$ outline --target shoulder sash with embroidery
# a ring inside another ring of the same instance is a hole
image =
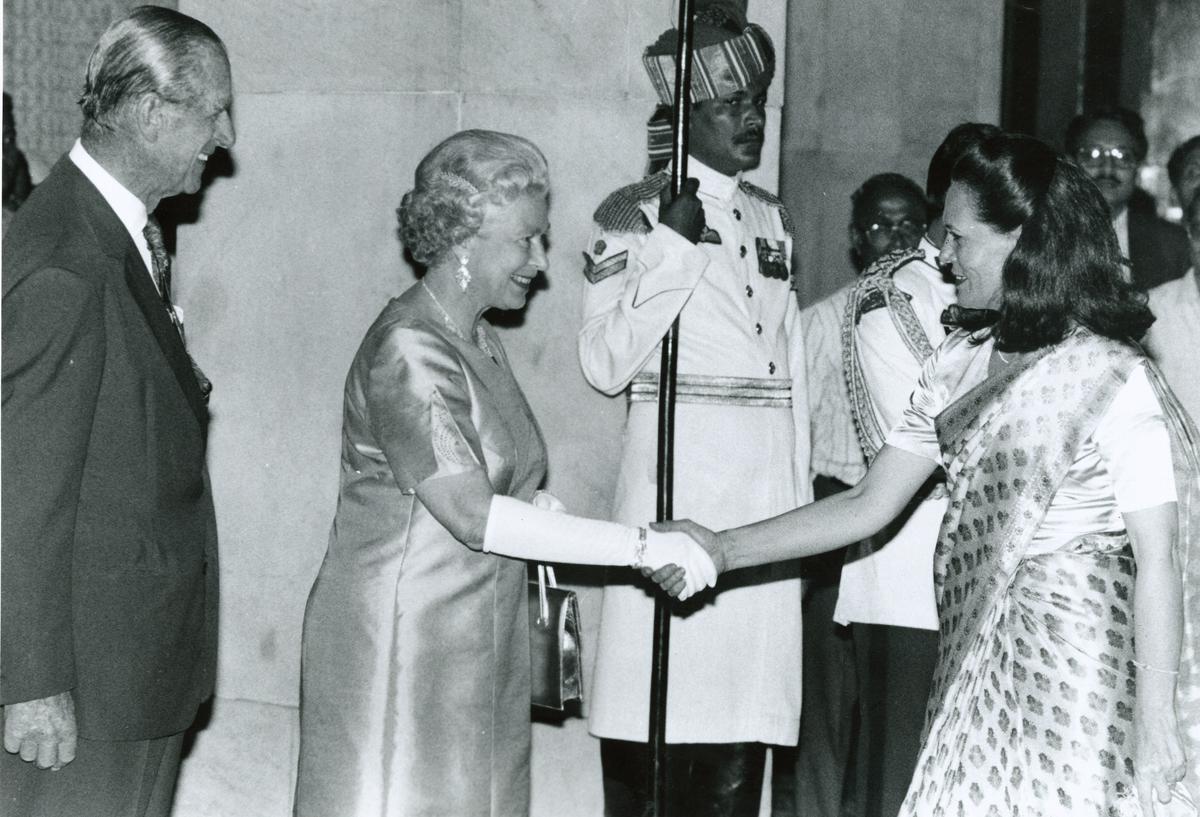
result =
[[[907,349],[921,365],[932,354],[933,348],[907,296],[896,287],[893,277],[896,271],[909,263],[924,260],[924,253],[919,249],[892,252],[878,259],[859,280],[850,295],[843,318],[842,333],[843,372],[846,377],[852,415],[861,446],[869,463],[883,446],[888,430],[880,426],[873,399],[865,383],[858,346],[856,329],[863,314],[877,308],[885,308]]]

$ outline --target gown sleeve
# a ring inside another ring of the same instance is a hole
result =
[[[397,327],[390,330],[380,343],[369,365],[365,397],[372,434],[387,460],[396,482],[403,492],[411,493],[425,481],[477,470],[487,472],[479,436],[472,414],[473,397],[461,360],[448,342],[434,334],[410,328]]]
[[[884,443],[941,464],[941,455],[937,437],[936,417],[947,405],[947,389],[938,377],[938,368],[941,357],[942,345],[925,362],[907,406],[894,427],[887,435]]]
[[[1148,380],[1144,366],[1138,365],[1132,372],[1098,423],[1092,437],[1111,477],[1117,506],[1123,512],[1137,511],[1177,501],[1169,433],[1162,409]]]

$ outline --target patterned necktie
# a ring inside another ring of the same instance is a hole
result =
[[[150,251],[154,276],[165,309],[173,325],[186,345],[184,329],[175,310],[171,296],[171,275],[170,258],[166,249],[161,226],[151,214],[143,231]],[[205,403],[207,403],[212,389],[211,381],[206,377],[189,353],[188,357]]]
[[[154,217],[150,216],[143,231],[150,251],[154,276],[158,289],[160,297],[173,324],[183,338],[183,329],[175,312],[171,295],[171,280],[170,259],[165,244],[161,227]]]

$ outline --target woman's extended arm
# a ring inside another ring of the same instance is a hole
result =
[[[891,445],[885,445],[862,480],[851,489],[769,519],[715,534],[690,520],[681,520],[655,525],[657,530],[686,532],[702,544],[720,572],[822,553],[863,539],[878,532],[898,515],[937,468],[938,463]]]
[[[716,582],[717,574],[706,553],[686,534],[650,531],[616,523],[569,515],[553,508],[557,501],[540,502],[537,497],[530,503],[495,494],[483,470],[475,470],[423,482],[416,487],[417,497],[437,521],[468,547],[522,559],[566,563],[644,567],[654,570],[672,564],[683,569],[685,581],[677,584],[682,599]]]
[[[863,480],[849,490],[767,520],[722,532],[717,535],[720,556],[713,557],[719,572],[821,553],[864,539],[876,533],[901,512],[939,465],[935,462],[886,444],[872,464]]]
[[[1175,713],[1175,692],[1182,637],[1182,570],[1175,556],[1175,539],[1178,534],[1176,503],[1166,503],[1155,507],[1123,514],[1134,552],[1136,567],[1134,594],[1134,635],[1136,660],[1138,668],[1135,713],[1136,781],[1144,809],[1149,808],[1152,788],[1163,803],[1170,801],[1170,786],[1184,776],[1184,755]]]

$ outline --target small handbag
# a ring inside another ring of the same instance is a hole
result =
[[[533,706],[563,712],[572,703],[582,703],[582,661],[578,601],[574,591],[558,588],[553,568],[539,563],[537,581],[528,581],[531,667],[531,699]]]

